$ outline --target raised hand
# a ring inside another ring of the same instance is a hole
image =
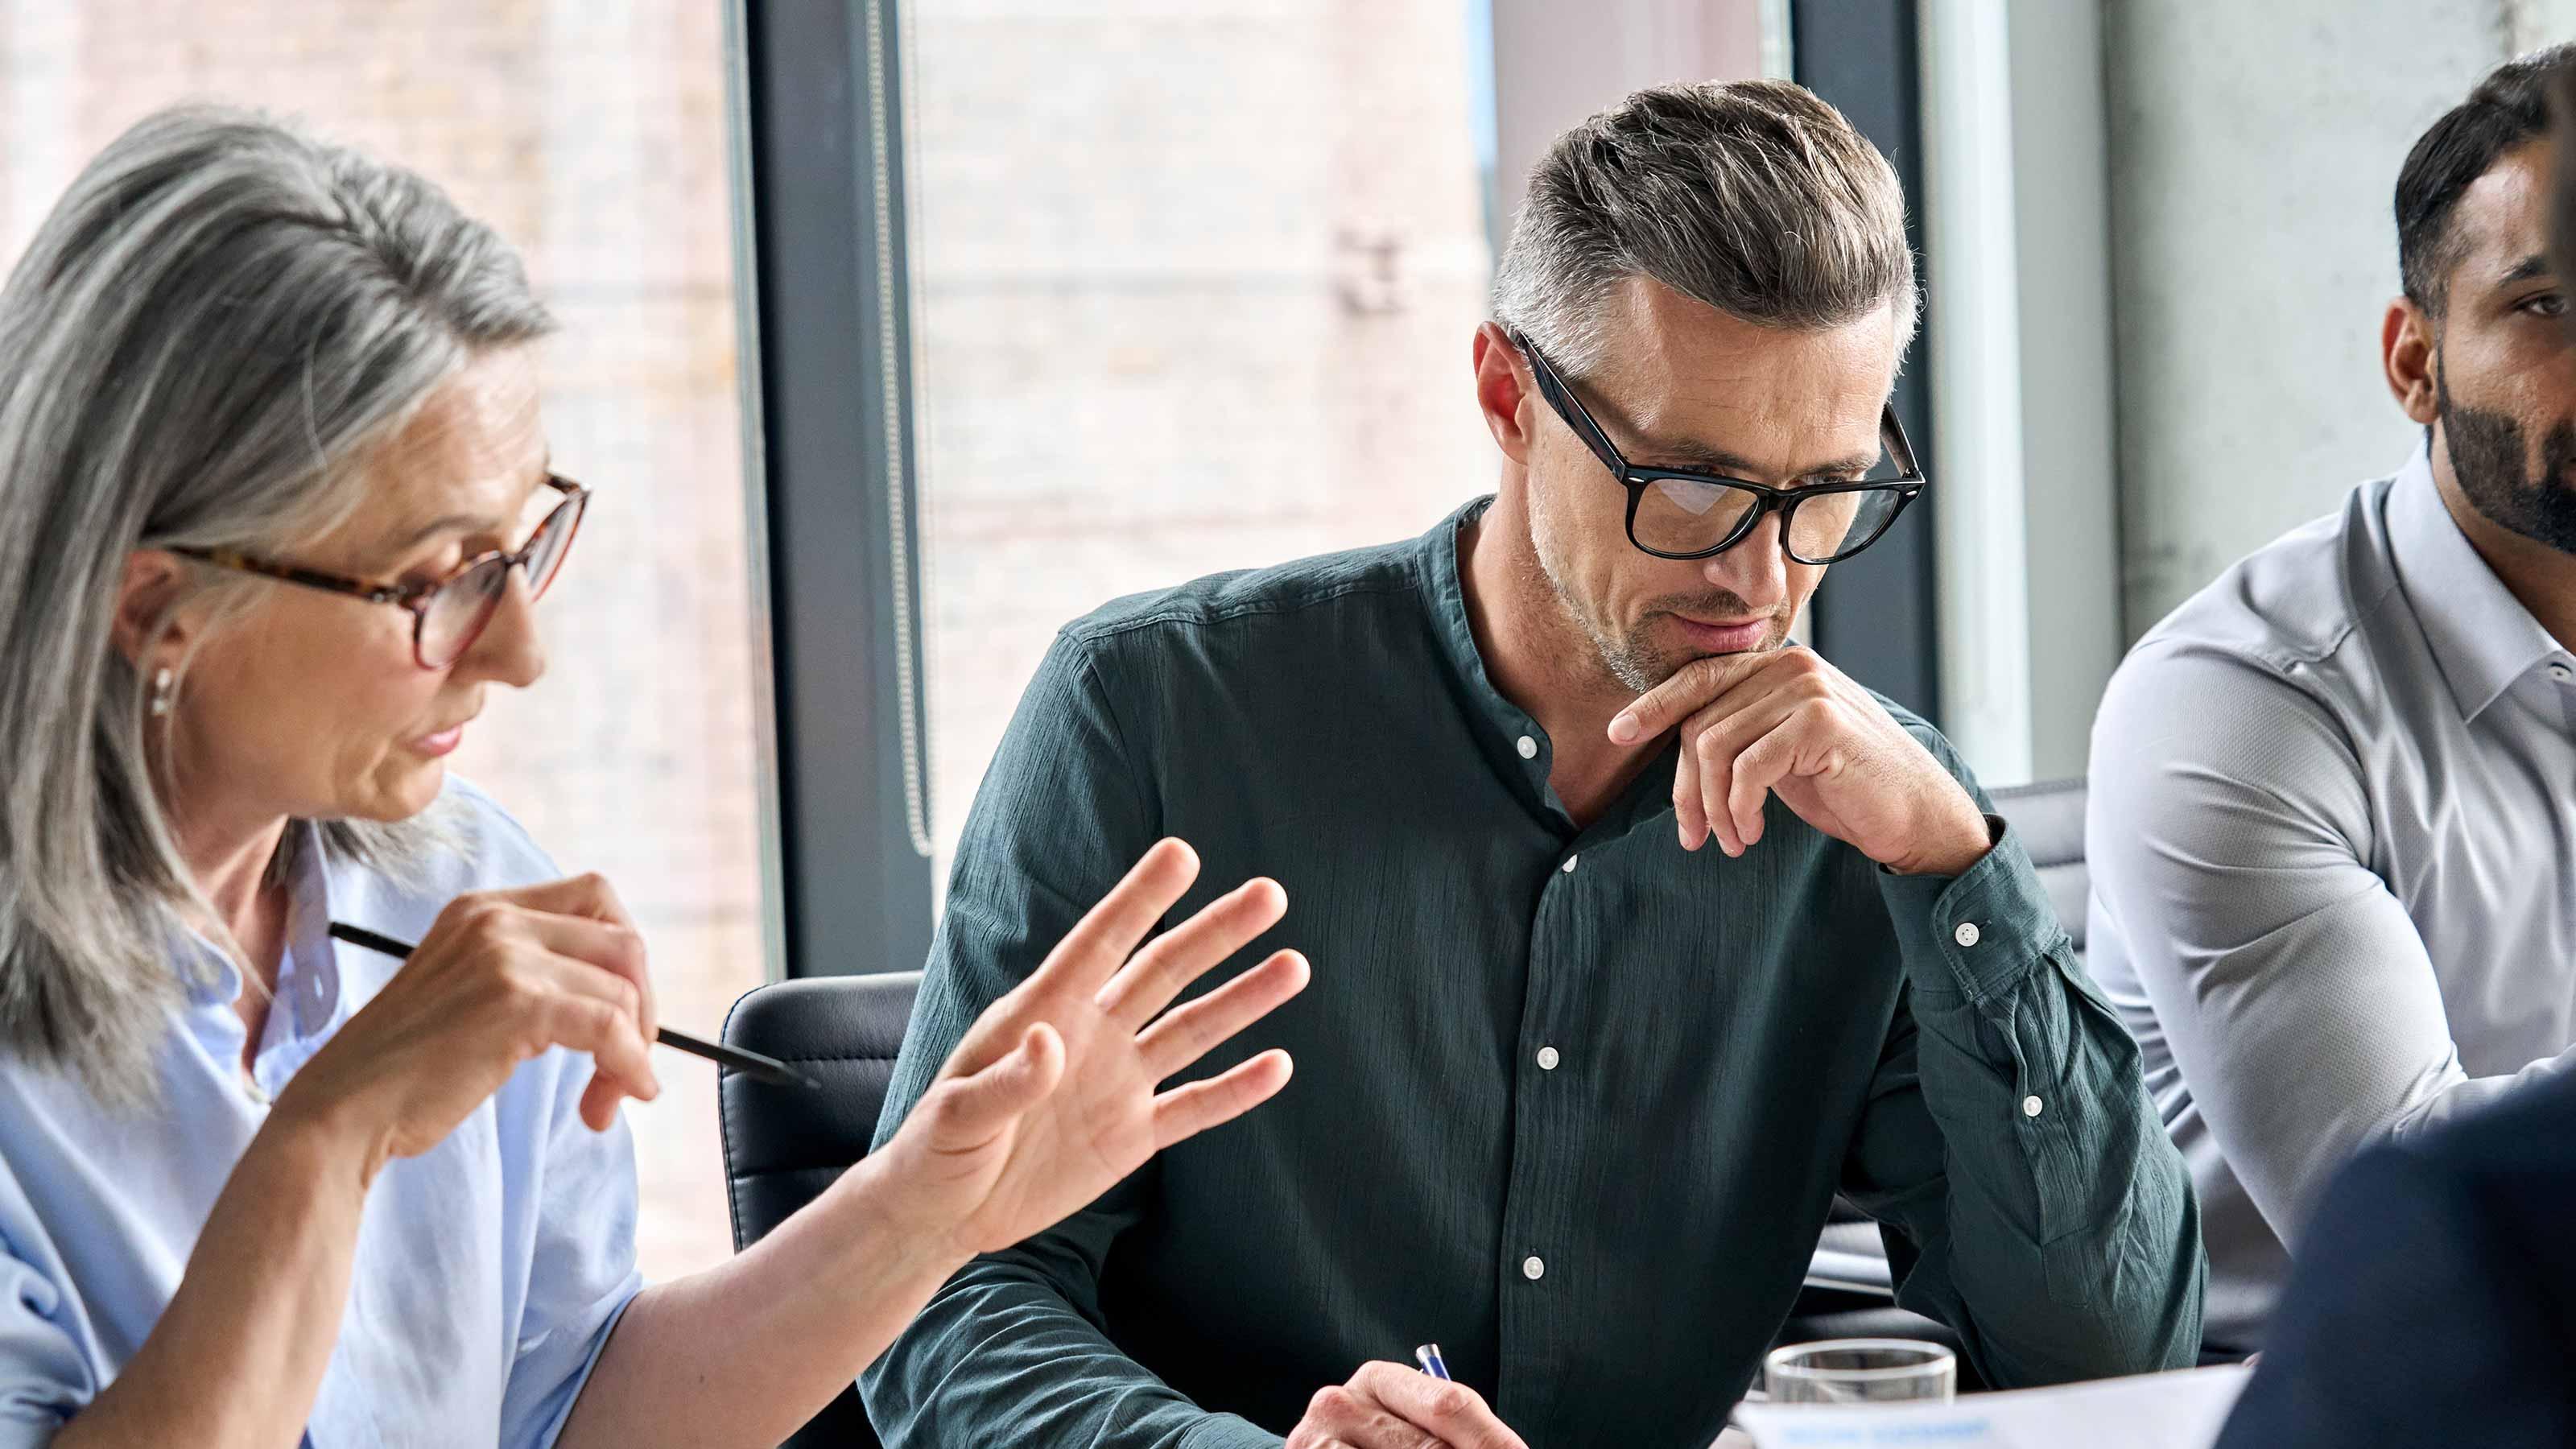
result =
[[[1037,972],[982,1013],[896,1135],[881,1151],[890,1214],[904,1227],[946,1239],[964,1256],[1000,1249],[1032,1235],[1092,1201],[1163,1148],[1240,1115],[1281,1090],[1292,1072],[1286,1052],[1266,1051],[1210,1079],[1159,1092],[1159,1085],[1300,991],[1310,976],[1303,956],[1283,950],[1196,1001],[1165,1011],[1187,986],[1275,925],[1287,909],[1284,889],[1265,878],[1248,882],[1142,949],[1138,946],[1187,891],[1200,869],[1194,851],[1176,839],[1151,848],[1129,875],[1064,938]]]

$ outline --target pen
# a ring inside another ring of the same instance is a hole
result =
[[[657,1029],[658,1043],[725,1065],[764,1081],[779,1085],[799,1085],[819,1091],[820,1082],[773,1058],[708,1041],[666,1028]],[[412,945],[356,925],[334,922],[327,927],[329,936],[398,959],[406,959],[416,948]]]
[[[1451,1381],[1451,1376],[1446,1367],[1437,1343],[1427,1343],[1416,1348],[1415,1356],[1423,1372],[1440,1381]]]

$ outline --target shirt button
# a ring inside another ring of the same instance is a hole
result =
[[[2570,667],[2564,663],[2552,662],[2547,666],[2548,672],[2553,679],[2561,683],[2569,682],[2571,678],[2576,678],[2576,671],[2571,671]]]
[[[1536,1054],[1537,1065],[1544,1071],[1553,1071],[1559,1065],[1561,1058],[1557,1049],[1549,1046],[1540,1048]]]
[[[2021,1106],[2024,1115],[2029,1118],[2036,1118],[2043,1114],[2044,1108],[2043,1100],[2037,1094],[2024,1097]]]
[[[1538,752],[1537,742],[1531,736],[1523,735],[1517,739],[1516,748],[1519,756],[1525,760],[1534,760]]]
[[[1524,1259],[1521,1268],[1526,1279],[1536,1281],[1544,1277],[1545,1265],[1541,1258],[1533,1255]]]
[[[1970,922],[1961,922],[1954,931],[1954,939],[1961,948],[1972,948],[1978,944],[1981,939],[1981,932],[1975,924]]]
[[[1561,863],[1560,869],[1563,873],[1570,874],[1575,871],[1578,857],[1570,856]]]

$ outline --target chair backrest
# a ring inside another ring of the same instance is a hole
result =
[[[1999,789],[1991,792],[1996,810],[2011,824],[2037,868],[2040,880],[2079,955],[2085,950],[2089,877],[2084,854],[2085,836],[2086,782],[2082,778]]]
[[[724,1043],[790,1062],[821,1083],[822,1091],[773,1085],[727,1070],[719,1077],[722,1141],[733,1235],[737,1252],[751,1245],[809,1202],[868,1153],[921,978],[919,972],[797,979],[759,987],[738,1000],[723,1028]],[[852,1387],[788,1441],[788,1449],[879,1449],[880,1444]]]

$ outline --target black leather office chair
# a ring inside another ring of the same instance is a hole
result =
[[[1904,1337],[1958,1344],[1946,1327],[1895,1306],[1890,1272],[1876,1225],[1838,1201],[1835,1220],[1824,1230],[1799,1301],[1777,1340],[1789,1344],[1844,1337]],[[2071,936],[2079,957],[2084,949],[2089,880],[2084,857],[2085,781],[2077,778],[1990,791],[1996,811],[2008,820],[2031,858],[2058,917]]]
[[[777,1086],[725,1070],[720,1079],[721,1127],[733,1236],[737,1252],[755,1242],[819,1194],[868,1151],[920,981],[920,972],[798,979],[759,987],[738,1000],[722,1030],[725,1043],[787,1061],[821,1082],[823,1090]],[[853,1387],[787,1441],[788,1449],[882,1449]]]

